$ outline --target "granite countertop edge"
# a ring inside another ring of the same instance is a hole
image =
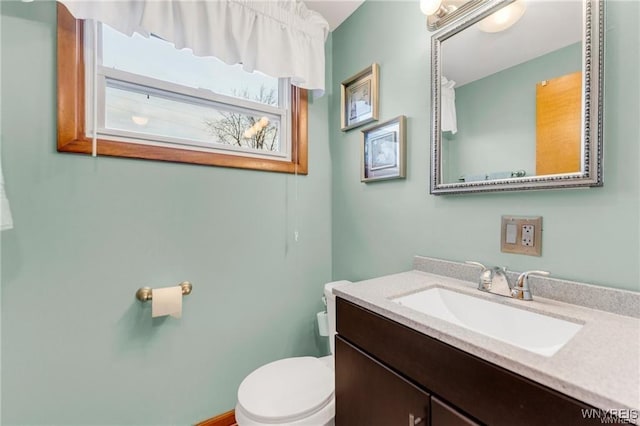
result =
[[[540,297],[536,297],[531,303],[477,291],[476,283],[422,271],[413,270],[340,286],[333,289],[334,294],[355,304],[515,373],[600,409],[617,409],[640,410],[640,344],[630,346],[629,342],[637,342],[640,335],[640,319]],[[388,299],[413,293],[431,287],[442,287],[507,305],[581,323],[583,327],[570,341],[551,357],[542,356],[466,329],[395,303]]]

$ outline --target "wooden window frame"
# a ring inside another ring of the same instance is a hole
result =
[[[234,155],[138,144],[112,140],[105,138],[97,138],[97,154],[103,156],[111,156],[176,162],[287,173],[296,173],[306,175],[308,171],[308,97],[307,90],[291,86],[291,161],[283,161]],[[85,77],[83,51],[84,33],[82,20],[76,20],[63,4],[57,3],[57,97],[58,110],[57,151],[85,154],[92,154],[92,138],[88,137],[85,130]]]

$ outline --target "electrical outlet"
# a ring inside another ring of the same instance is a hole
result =
[[[530,255],[535,256],[541,256],[542,232],[542,217],[528,217],[502,216],[501,229],[501,252]]]
[[[534,247],[534,229],[535,229],[534,225],[523,225],[522,228],[522,242],[521,242],[523,246],[532,247]]]

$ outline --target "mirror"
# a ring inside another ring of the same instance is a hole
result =
[[[481,4],[474,10],[432,35],[431,160],[431,194],[602,186],[602,132],[603,16],[601,0],[557,0],[553,1],[489,0]]]

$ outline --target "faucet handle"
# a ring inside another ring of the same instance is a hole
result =
[[[527,271],[520,274],[512,291],[512,297],[525,300],[533,300],[533,299],[529,285],[528,278],[531,275],[549,276],[551,274],[546,271],[535,270],[531,271]]]
[[[527,271],[520,274],[517,280],[516,286],[520,287],[527,286],[528,288],[528,279],[529,275],[533,275],[548,276],[550,275],[550,273],[546,271],[537,270],[533,270],[531,271]]]
[[[481,267],[482,269],[480,276],[478,285],[478,289],[484,291],[488,291],[491,289],[493,277],[493,271],[482,264],[478,262],[472,261],[465,261],[466,264],[468,264]]]
[[[478,266],[482,268],[484,270],[482,271],[489,269],[486,266],[478,262],[474,261],[465,261],[466,265],[467,264]]]

